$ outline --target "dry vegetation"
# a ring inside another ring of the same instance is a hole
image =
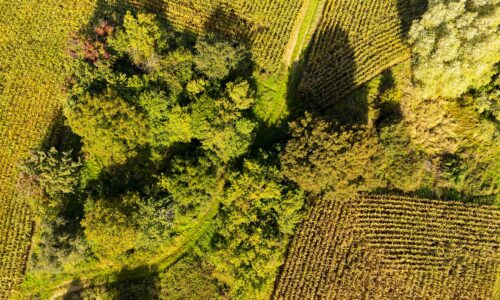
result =
[[[326,198],[313,208],[295,239],[285,264],[275,292],[274,299],[491,299],[498,265],[498,251],[500,244],[500,211],[497,207],[465,205],[461,203],[396,197],[365,196],[352,201],[340,201]]]

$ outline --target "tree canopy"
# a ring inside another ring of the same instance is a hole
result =
[[[487,84],[495,72],[494,65],[500,61],[500,35],[498,30],[500,23],[500,8],[497,0],[431,0],[427,11],[419,21],[415,22],[410,31],[410,40],[412,44],[414,71],[414,78],[419,85],[421,94],[423,98],[447,97],[452,98],[458,97],[470,88],[476,88]]]

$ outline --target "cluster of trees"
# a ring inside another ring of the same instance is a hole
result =
[[[500,8],[497,1],[491,0],[478,1],[472,0],[431,0],[427,11],[420,20],[413,25],[410,32],[410,40],[412,44],[414,71],[414,77],[418,85],[421,98],[436,98],[440,97],[455,98],[461,95],[472,87],[477,88],[488,84],[495,71],[494,65],[500,61],[500,36],[498,30],[500,23]]]
[[[130,12],[97,24],[92,31],[74,36],[69,53],[74,57],[73,74],[68,81],[68,99],[63,109],[68,131],[59,149],[35,153],[22,167],[22,186],[26,196],[31,197],[39,224],[31,271],[50,269],[55,272],[93,260],[107,266],[122,267],[146,263],[157,250],[166,248],[215,204],[218,212],[200,239],[192,242],[187,255],[159,275],[157,297],[168,299],[205,299],[221,297],[241,299],[264,299],[269,297],[288,242],[303,215],[306,197],[319,201],[323,195],[347,199],[360,192],[393,191],[440,196],[478,198],[494,201],[499,195],[500,173],[498,134],[498,48],[498,6],[492,1],[449,0],[444,2],[431,1],[427,12],[411,31],[414,57],[412,65],[404,64],[380,75],[328,111],[310,111],[290,123],[288,140],[261,150],[252,148],[258,124],[252,110],[257,98],[253,80],[251,55],[242,45],[210,36],[196,38],[176,32],[150,14]]]
[[[72,77],[68,79],[68,98],[64,107],[66,129],[61,143],[47,152],[38,152],[22,166],[23,188],[30,197],[38,217],[36,252],[30,267],[33,272],[49,270],[53,273],[83,269],[88,261],[112,268],[132,267],[147,263],[161,248],[178,247],[176,237],[189,234],[189,230],[207,230],[204,245],[197,246],[200,250],[162,275],[161,289],[165,299],[176,299],[196,289],[200,299],[222,294],[232,297],[246,297],[258,293],[260,298],[268,298],[279,266],[283,262],[285,248],[300,218],[304,199],[303,193],[280,173],[277,160],[269,158],[265,151],[253,153],[252,149],[257,123],[252,110],[256,97],[255,86],[251,80],[253,64],[249,52],[241,45],[213,36],[196,38],[174,31],[153,15],[139,12],[128,12],[122,16],[100,22],[91,31],[72,36],[69,52],[74,57]],[[192,224],[203,218],[208,208],[214,206],[220,211],[207,228],[193,228]]]

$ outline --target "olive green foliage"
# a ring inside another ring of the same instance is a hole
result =
[[[220,80],[228,76],[230,72],[235,70],[243,59],[244,51],[235,51],[231,48],[229,48],[225,45],[220,43],[211,44],[207,41],[201,41],[196,46],[197,55],[195,59],[195,62],[197,69],[204,73],[210,79]]]
[[[202,156],[193,158],[189,158],[179,156],[173,159],[168,173],[164,174],[161,179],[159,185],[169,193],[175,205],[177,212],[184,214],[189,211],[194,209],[200,205],[210,201],[213,192],[215,191],[217,178],[216,175],[216,168],[211,161]]]
[[[187,109],[182,107],[178,104],[172,102],[164,92],[159,92],[151,91],[141,95],[139,99],[140,106],[143,108],[144,112],[147,117],[147,121],[151,136],[150,142],[152,146],[156,148],[167,147],[177,142],[185,143],[190,141],[192,137],[190,122],[191,124],[191,117]]]
[[[106,92],[98,97],[86,95],[65,112],[69,124],[74,132],[82,137],[85,143],[83,150],[92,157],[100,161],[103,165],[108,166],[112,164],[122,164],[132,157],[136,156],[141,147],[147,143],[148,139],[148,133],[144,116],[133,106],[127,102],[112,90],[106,90]]]
[[[490,118],[483,118],[484,114],[491,116],[491,112],[482,111],[477,107],[476,95],[465,95],[464,97],[454,100],[423,100],[416,98],[408,98],[403,101],[402,109],[405,116],[404,126],[407,134],[411,139],[414,149],[425,154],[431,162],[432,170],[439,186],[455,189],[472,196],[493,196],[499,192],[500,182],[500,160],[498,155],[500,149],[498,125]]]
[[[60,211],[64,203],[64,197],[68,195],[73,194],[78,187],[80,177],[81,163],[74,160],[69,152],[59,152],[54,147],[45,152],[41,151],[33,152],[31,156],[20,165],[20,179],[19,187],[24,196],[31,198],[33,206],[39,217],[55,217]]]
[[[246,153],[255,136],[254,131],[256,127],[256,121],[245,117],[245,111],[252,107],[254,99],[247,81],[232,83],[228,83],[226,92],[220,99],[215,99],[202,95],[193,106],[193,126],[194,136],[201,140],[204,149],[214,154],[221,160],[226,163],[233,158],[238,157]]]
[[[87,250],[85,242],[78,233],[74,232],[74,219],[79,217],[71,213],[72,208],[78,205],[77,196],[80,187],[81,169],[82,163],[72,157],[71,152],[60,152],[54,148],[50,148],[50,150],[33,152],[31,156],[20,166],[20,175],[19,190],[23,196],[28,198],[34,213],[37,226],[36,234],[33,238],[34,247],[28,267],[31,270],[58,272],[63,264],[77,263],[83,259]]]
[[[159,290],[160,299],[171,300],[179,300],[188,299],[195,300],[218,299],[218,288],[216,283],[211,275],[212,268],[198,258],[189,256],[180,261],[160,275]]]
[[[492,120],[500,121],[500,65],[497,65],[497,71],[496,75],[489,84],[478,89],[473,93],[475,101],[475,106],[477,111],[483,116]]]
[[[119,29],[115,36],[109,42],[109,46],[116,51],[120,53],[127,53],[133,64],[147,71],[153,70],[159,68],[160,59],[159,54],[167,48],[168,44],[168,37],[165,36],[165,32],[161,30],[156,21],[154,15],[146,14],[138,14],[136,19],[132,15],[129,12],[125,17],[123,23],[123,29]]]
[[[304,198],[302,192],[284,184],[284,177],[276,167],[263,165],[257,161],[245,160],[242,172],[233,173],[229,178],[229,185],[223,197],[221,212],[218,224],[216,251],[209,255],[209,261],[214,267],[213,276],[226,285],[230,287],[232,297],[239,299],[265,299],[269,297],[278,268],[282,264],[284,259],[283,254],[288,241],[288,237],[294,232],[294,228],[301,218],[301,210]]]
[[[121,23],[115,20],[99,21],[90,34],[76,35],[71,39],[69,52],[74,57],[73,76],[69,80],[69,95],[64,111],[68,126],[82,139],[85,172],[81,182],[84,207],[80,231],[94,254],[105,265],[118,266],[148,259],[148,255],[162,247],[166,247],[198,218],[207,204],[214,203],[224,186],[223,169],[247,153],[253,141],[256,124],[252,111],[255,100],[255,92],[247,80],[250,64],[246,51],[240,46],[210,37],[193,40],[171,30],[150,14],[126,12]]]
[[[65,112],[69,124],[75,132],[82,137],[84,144],[83,151],[103,166],[122,164],[135,157],[146,149],[152,148],[154,154],[159,156],[176,143],[188,143],[194,140],[200,140],[203,148],[225,162],[244,154],[253,141],[255,122],[250,110],[254,102],[254,94],[248,82],[240,77],[240,65],[247,56],[243,48],[212,38],[197,41],[194,46],[188,41],[168,30],[151,15],[140,13],[136,15],[129,12],[124,17],[123,25],[114,27],[105,22],[96,27],[95,34],[88,38],[82,37],[74,38],[73,55],[77,57],[74,76]]]
[[[165,237],[171,222],[171,213],[167,210],[160,207],[154,207],[135,193],[131,193],[109,200],[111,199],[92,201],[87,201],[85,208],[85,217],[81,223],[84,228],[85,236],[95,254],[103,261],[112,263],[126,258],[127,254],[142,250],[149,250],[157,246]]]
[[[349,197],[353,196],[357,191],[365,191],[377,186],[375,172],[379,167],[379,156],[381,149],[372,132],[363,126],[348,128],[339,127],[329,122],[314,117],[308,113],[306,116],[290,125],[292,138],[288,143],[281,157],[281,162],[284,174],[299,185],[304,190],[316,194],[329,190],[334,190]]]
[[[472,87],[479,87],[487,84],[494,73],[494,64],[500,61],[500,36],[498,29],[500,22],[500,6],[497,0],[448,0],[444,1],[436,0],[430,0],[428,11],[423,15],[422,19],[414,24],[410,32],[412,46],[414,70],[414,77],[420,87],[420,93],[423,98],[450,97],[458,97]]]

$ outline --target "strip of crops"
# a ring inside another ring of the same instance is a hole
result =
[[[419,0],[369,0],[365,1],[353,0],[326,0],[321,20],[311,44],[306,67],[300,89],[304,95],[313,106],[325,107],[340,99],[387,68],[409,58],[410,52],[404,40],[405,33],[412,19],[416,18],[424,2]]]
[[[0,0],[0,299],[9,299],[11,292],[21,283],[24,273],[31,239],[32,227],[31,215],[27,204],[16,197],[15,188],[17,177],[16,164],[27,155],[31,148],[39,146],[47,135],[51,126],[56,118],[62,93],[61,87],[64,82],[66,57],[64,50],[69,32],[78,28],[95,6],[91,0],[82,1],[60,0],[44,1],[22,0],[18,1]]]
[[[232,1],[226,0],[203,0],[199,1],[177,0],[168,1],[156,0],[145,1],[137,0],[130,1],[140,6],[147,5],[158,11],[164,11],[168,21],[173,24],[176,28],[197,33],[214,32],[238,39],[248,44],[251,48],[259,67],[269,72],[276,71],[283,62],[286,49],[290,39],[294,25],[305,0],[236,0]]]
[[[274,299],[491,299],[499,264],[498,255],[500,244],[500,208],[487,206],[467,205],[461,203],[398,197],[367,196],[350,201],[335,200],[326,198],[312,209],[294,240],[275,291]]]

